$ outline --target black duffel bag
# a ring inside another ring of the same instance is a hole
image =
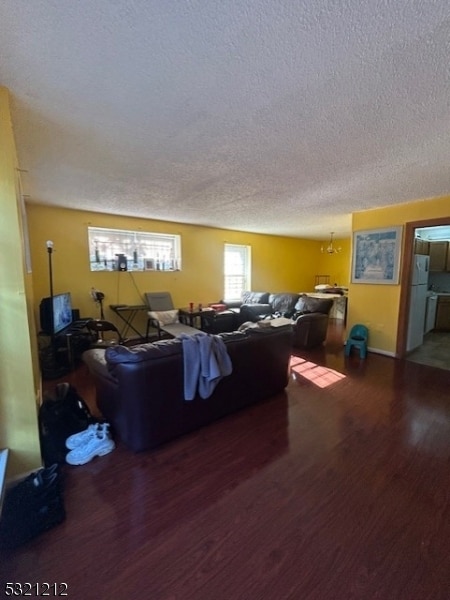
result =
[[[5,495],[0,522],[0,549],[8,549],[17,547],[64,521],[66,515],[63,498],[62,487],[62,477],[57,464],[41,469],[33,473],[7,490]]]
[[[56,385],[54,396],[45,395],[39,410],[39,428],[42,458],[46,467],[55,464],[63,464],[68,450],[65,445],[67,437],[85,430],[91,424],[98,421],[92,415],[87,404],[72,385],[66,382]]]

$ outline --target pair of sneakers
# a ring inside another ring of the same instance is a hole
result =
[[[72,435],[67,438],[65,444],[69,451],[66,456],[66,463],[73,465],[80,465],[85,464],[97,456],[102,456],[107,454],[115,448],[115,444],[110,435],[108,423],[97,423],[89,425],[84,431]]]

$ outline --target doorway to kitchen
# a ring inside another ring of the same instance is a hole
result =
[[[405,224],[405,248],[401,281],[402,285],[400,304],[400,314],[397,347],[397,355],[413,362],[450,370],[450,218],[427,220]],[[408,326],[413,318],[414,304],[411,300],[411,291],[414,287],[413,282],[413,273],[418,256],[427,256],[430,263],[430,269],[428,281],[428,290],[426,302],[428,311],[422,311],[424,332],[423,336],[412,349],[408,338]],[[435,314],[429,314],[434,308]]]

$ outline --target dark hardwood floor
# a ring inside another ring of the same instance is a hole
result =
[[[371,354],[363,361],[356,354],[345,360],[342,343],[343,330],[335,325],[324,349],[294,353],[291,378],[285,393],[150,452],[133,454],[119,444],[112,453],[79,467],[64,466],[67,521],[29,543],[0,557],[0,582],[67,582],[69,597],[85,599],[150,600],[449,600],[450,592],[450,371]],[[89,403],[94,399],[88,374],[82,367],[70,379]]]

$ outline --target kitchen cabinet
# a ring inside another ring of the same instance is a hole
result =
[[[427,255],[429,254],[429,242],[425,240],[419,239],[421,238],[416,238],[414,242],[414,254]]]
[[[450,269],[450,259],[448,251],[449,242],[445,241],[440,242],[429,242],[429,252],[430,260],[429,267],[430,271],[437,271],[444,272]]]
[[[438,301],[436,315],[436,322],[435,327],[437,330],[450,331],[450,295],[438,295]]]

